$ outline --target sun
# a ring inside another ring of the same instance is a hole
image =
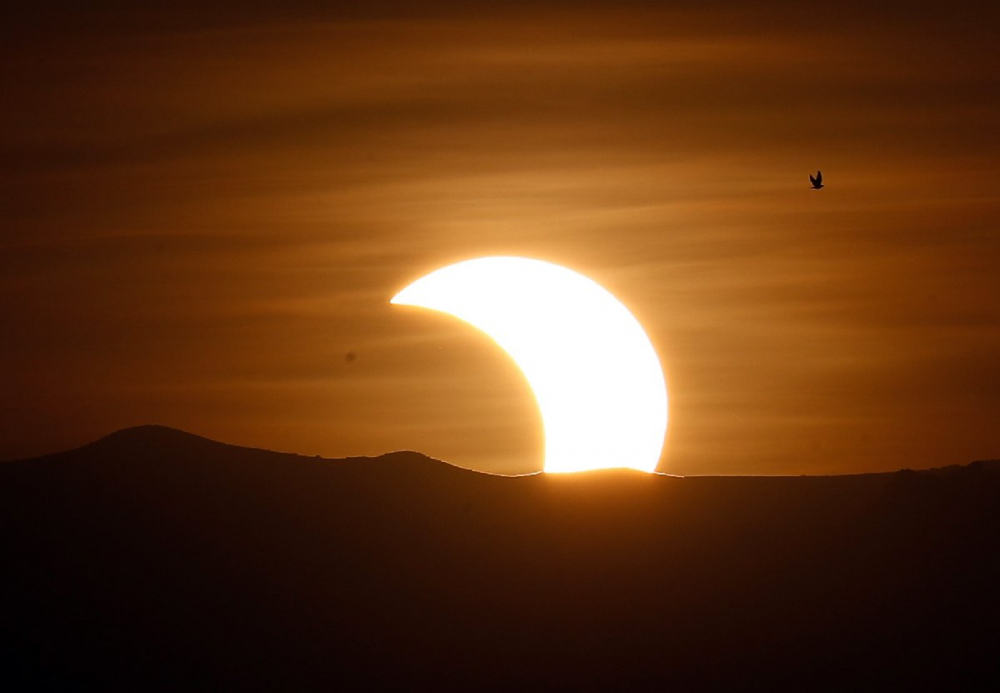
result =
[[[544,472],[573,472],[604,468],[626,468],[654,472],[660,458],[667,424],[667,394],[663,374],[656,352],[638,321],[620,301],[593,280],[562,266],[543,261],[517,257],[484,257],[454,264],[435,271],[414,282],[391,299],[391,304],[423,307],[456,316],[484,332],[509,354],[523,373],[537,401],[542,420],[545,439]]]

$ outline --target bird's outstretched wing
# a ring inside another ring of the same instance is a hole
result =
[[[817,179],[811,174],[810,173],[809,178],[811,185],[816,186],[817,184]]]
[[[823,177],[821,171],[817,171],[817,175],[815,180],[815,184],[818,185],[822,185]]]

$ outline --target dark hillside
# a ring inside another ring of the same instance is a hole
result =
[[[1000,462],[984,462],[932,471],[838,477],[673,478],[618,471],[509,478],[480,475],[408,451],[372,458],[329,460],[234,447],[159,426],[125,430],[74,451],[0,466],[0,541],[5,559],[0,594],[8,678],[23,686],[172,688],[318,688],[504,690],[534,686],[579,690],[962,688],[983,677],[997,681],[1000,557]]]

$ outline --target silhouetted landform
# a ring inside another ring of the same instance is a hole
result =
[[[406,451],[380,457],[327,460],[230,446],[159,426],[124,430],[75,451],[0,465],[4,681],[14,690],[64,689],[457,690],[956,690],[999,679],[1000,461],[930,471],[831,477],[664,477],[624,471],[504,478],[471,472]]]

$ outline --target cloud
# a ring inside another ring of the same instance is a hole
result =
[[[0,319],[13,337],[0,344],[1,375],[16,383],[4,402],[29,401],[12,420],[10,450],[26,418],[65,415],[31,385],[65,373],[67,399],[104,407],[106,425],[137,415],[205,418],[193,429],[240,442],[241,432],[293,430],[283,449],[300,439],[324,454],[376,453],[382,440],[457,461],[497,452],[474,452],[490,421],[531,420],[516,394],[477,395],[477,387],[500,387],[513,375],[444,322],[396,314],[384,302],[406,281],[449,261],[495,252],[533,255],[573,266],[606,284],[640,316],[664,357],[671,387],[670,467],[675,471],[803,470],[803,452],[824,451],[829,460],[861,459],[864,437],[897,436],[891,412],[919,420],[952,406],[951,427],[966,432],[990,413],[968,392],[996,392],[988,355],[997,349],[997,203],[991,173],[997,158],[997,62],[976,11],[934,14],[856,5],[852,12],[792,3],[748,12],[728,3],[616,7],[533,4],[498,13],[480,4],[462,10],[384,2],[344,14],[298,4],[286,10],[256,5],[235,15],[181,4],[166,13],[140,7],[121,14],[79,9],[53,21],[27,16],[16,42],[6,44],[0,85],[17,106],[0,113],[4,236],[0,258]],[[868,465],[919,466],[904,453],[936,464],[945,444],[926,449],[918,434],[903,446],[865,458]],[[353,406],[373,415],[385,404],[387,382],[397,384],[392,420],[325,429],[322,419]],[[829,187],[817,195],[807,189],[806,174],[822,167]],[[424,408],[435,383],[449,383],[433,416]],[[280,383],[280,407],[269,404],[267,383]],[[913,397],[908,382],[929,382],[926,398]],[[362,355],[346,374],[342,356],[350,350]],[[315,388],[328,388],[330,399],[317,410]]]

